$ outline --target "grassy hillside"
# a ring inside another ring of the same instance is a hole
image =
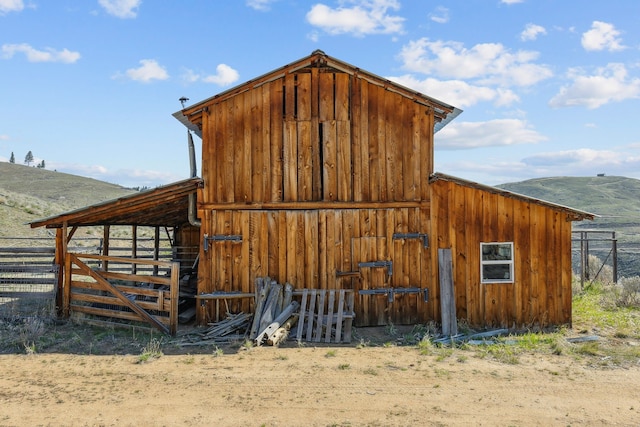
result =
[[[595,229],[615,231],[618,242],[619,265],[620,275],[625,276],[640,275],[640,261],[637,255],[640,248],[640,180],[616,176],[607,176],[595,177],[559,177],[535,179],[514,183],[503,184],[497,187],[507,190],[571,207],[600,215],[593,221],[585,221],[578,223],[574,223],[574,229]],[[603,250],[597,254],[602,260],[607,257],[609,251]]]
[[[27,224],[28,222],[104,201],[114,199],[135,192],[134,190],[92,179],[28,166],[0,162],[0,237],[13,237],[44,236],[48,234],[44,229],[31,229]]]

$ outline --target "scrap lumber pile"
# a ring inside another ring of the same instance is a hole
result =
[[[251,331],[249,337],[255,340],[258,345],[263,344],[276,345],[288,337],[292,328],[297,324],[292,336],[298,341],[333,343],[350,342],[352,322],[354,315],[353,307],[354,297],[352,290],[332,290],[304,289],[295,291],[289,283],[283,286],[268,278],[257,278],[256,283],[256,308]]]
[[[290,337],[299,341],[333,343],[350,342],[352,323],[354,316],[353,306],[354,302],[354,294],[352,290],[330,290],[308,289],[294,290],[290,283],[283,285],[267,277],[260,277],[255,280],[255,309],[253,315],[242,313],[235,314],[227,313],[227,317],[222,321],[210,324],[206,329],[184,334],[176,344],[182,346],[209,345],[218,345],[250,339],[258,345],[278,345]]]
[[[297,321],[297,312],[299,308],[299,303],[292,300],[293,292],[293,287],[288,283],[284,286],[268,278],[256,278],[255,284],[256,296],[256,307],[249,337],[258,344],[278,345],[288,337],[290,329]]]

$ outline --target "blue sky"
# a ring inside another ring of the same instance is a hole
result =
[[[8,161],[12,151],[18,164],[22,163],[28,150],[49,169],[90,177],[126,186],[157,186],[189,177],[186,130],[171,114],[181,109],[179,97],[187,97],[190,105],[310,54],[314,49],[463,109],[464,113],[436,135],[435,170],[490,185],[548,176],[592,176],[602,173],[640,178],[640,0],[449,0],[445,2],[422,0],[326,0],[317,2],[296,0],[0,0],[0,161]]]

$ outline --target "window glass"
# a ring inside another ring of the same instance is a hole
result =
[[[513,242],[495,242],[493,243],[481,243],[481,283],[513,283]]]

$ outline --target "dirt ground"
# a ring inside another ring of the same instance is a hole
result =
[[[625,367],[605,368],[570,355],[520,354],[515,364],[480,356],[477,351],[461,349],[425,353],[415,346],[373,345],[348,345],[318,346],[290,344],[280,348],[240,346],[233,350],[198,349],[198,354],[164,354],[141,363],[141,354],[82,355],[65,352],[0,355],[0,426],[310,426],[441,426],[472,425],[499,426],[640,425],[640,363]]]

